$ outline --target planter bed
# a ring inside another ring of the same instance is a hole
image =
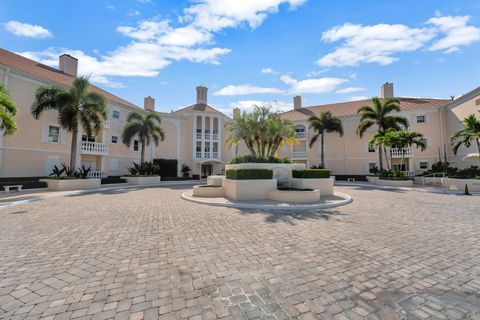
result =
[[[225,176],[219,175],[212,175],[207,177],[207,185],[212,186],[222,186],[223,182],[223,181],[225,178]]]
[[[101,179],[41,179],[42,182],[46,182],[49,190],[60,191],[81,190],[101,188]]]
[[[309,203],[316,202],[320,201],[320,190],[316,189],[317,190],[309,189],[282,189],[278,190],[273,190],[268,192],[267,195],[268,200],[283,202],[296,203]]]
[[[124,176],[120,178],[127,180],[126,181],[130,184],[139,185],[152,185],[157,184],[161,182],[160,176]]]
[[[464,191],[465,187],[465,185],[467,185],[470,192],[480,192],[480,179],[468,179],[448,178],[441,178],[441,186],[445,188],[447,188],[451,190],[455,190]]]
[[[379,177],[377,176],[367,176],[366,178],[369,183],[373,184],[377,184],[379,179]]]
[[[202,197],[223,197],[225,192],[224,193],[224,188],[220,186],[204,185],[193,186],[193,196]]]
[[[320,190],[320,194],[323,196],[334,196],[334,177],[329,178],[311,179],[291,178],[290,183],[291,187],[297,189],[313,189]]]
[[[411,180],[396,180],[382,179],[378,179],[376,184],[382,186],[404,187],[412,187],[413,185],[413,181]]]
[[[225,196],[230,199],[235,200],[263,200],[267,199],[267,195],[269,191],[276,190],[277,186],[277,179],[262,179],[242,180],[224,179],[223,186],[225,190]]]

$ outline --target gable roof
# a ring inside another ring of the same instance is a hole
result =
[[[314,115],[317,116],[322,112],[330,111],[333,116],[340,117],[353,116],[357,115],[357,111],[361,106],[366,105],[372,106],[372,102],[369,98],[368,100],[363,100],[330,104],[305,107],[288,111],[283,114],[284,117],[292,121],[301,120],[305,120]],[[398,98],[401,110],[403,111],[418,110],[447,106],[452,101],[447,99],[412,98],[403,98]],[[381,99],[382,103],[388,99]]]
[[[211,112],[218,113],[224,116],[224,117],[228,117],[225,114],[212,107],[207,104],[194,104],[189,106],[188,106],[175,111],[171,114],[180,114],[197,111],[206,112]]]
[[[1,48],[0,49],[0,65],[7,67],[46,81],[66,86],[71,87],[75,77],[64,73],[61,71],[52,67],[48,66]],[[125,100],[93,85],[90,85],[90,91],[102,94],[108,100],[115,103],[137,109],[142,109],[132,103]]]

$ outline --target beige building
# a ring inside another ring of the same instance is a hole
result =
[[[77,74],[78,60],[68,55],[59,56],[59,70],[4,50],[0,48],[0,84],[8,89],[19,110],[16,120],[19,129],[15,135],[8,137],[0,137],[0,177],[43,176],[50,174],[54,165],[69,162],[71,135],[58,125],[56,110],[47,111],[38,121],[33,119],[30,110],[37,88],[46,85],[57,85],[69,88]],[[194,104],[170,113],[161,113],[166,139],[157,146],[151,145],[146,148],[146,161],[158,158],[177,159],[179,176],[182,163],[190,166],[195,174],[205,176],[222,172],[225,164],[234,156],[247,153],[242,146],[233,149],[225,146],[225,124],[232,119],[208,105],[208,88],[200,86],[196,88],[196,100]],[[332,168],[335,174],[366,174],[372,166],[378,165],[378,154],[367,144],[374,128],[361,139],[355,134],[359,121],[356,111],[361,105],[370,104],[370,100],[306,107],[301,106],[301,97],[294,97],[294,110],[287,112],[283,115],[295,123],[298,144],[283,146],[279,155],[309,165],[319,164],[320,148],[318,143],[309,148],[308,141],[313,133],[308,130],[307,120],[310,115],[317,115],[323,111],[329,111],[342,119],[345,133],[343,137],[327,133],[325,149],[327,167]],[[462,160],[465,155],[477,150],[461,149],[457,158],[451,153],[448,138],[454,130],[461,128],[461,121],[466,115],[474,113],[479,109],[480,88],[454,101],[437,99],[409,98],[400,98],[401,113],[410,120],[412,130],[424,133],[429,147],[424,152],[412,149],[406,155],[405,167],[397,167],[405,171],[420,172],[429,168],[446,150],[450,163],[461,167],[468,163]],[[155,101],[151,96],[145,97],[143,109],[93,85],[90,90],[103,94],[108,100],[109,116],[103,130],[95,137],[79,136],[78,143],[80,151],[77,160],[77,166],[84,165],[93,169],[92,177],[117,176],[127,173],[127,167],[140,159],[140,142],[135,139],[129,149],[120,141],[126,118],[130,112],[154,112]],[[382,87],[382,98],[393,97],[393,84],[387,84]],[[400,153],[393,149],[394,165],[399,166]]]

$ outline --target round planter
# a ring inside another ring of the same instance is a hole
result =
[[[60,191],[81,190],[101,188],[101,179],[41,179],[40,181],[46,182],[49,190]]]
[[[224,195],[224,188],[222,187],[214,186],[202,185],[200,186],[194,186],[192,195],[198,197],[223,197]]]
[[[377,184],[379,179],[379,177],[377,176],[367,176],[367,181],[372,184]]]
[[[268,200],[271,200],[280,202],[299,203],[311,203],[320,201],[321,192],[317,189],[318,190],[292,190],[288,191],[280,190],[273,190],[268,192],[267,195]]]
[[[292,188],[301,189],[316,189],[320,190],[320,194],[323,196],[334,196],[334,177],[329,178],[313,179],[291,178],[290,183]]]
[[[276,190],[277,186],[277,180],[275,179],[244,180],[225,179],[223,186],[225,190],[225,196],[230,199],[235,200],[266,200],[269,191]]]
[[[212,175],[207,177],[207,185],[216,186],[222,186],[223,181],[225,178],[225,176],[219,175]]]
[[[303,170],[306,168],[305,164],[300,164],[296,163],[292,164],[278,163],[242,163],[240,164],[228,164],[225,166],[225,170],[234,169],[268,169],[273,171],[273,178],[279,180],[290,180],[292,177],[292,170]]]

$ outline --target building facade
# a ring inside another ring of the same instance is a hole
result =
[[[78,60],[68,55],[59,56],[59,69],[47,66],[0,48],[0,85],[8,89],[19,110],[16,119],[18,130],[15,135],[7,137],[0,136],[0,177],[41,176],[49,175],[56,164],[69,163],[70,155],[71,135],[58,124],[56,110],[47,111],[38,121],[33,118],[30,111],[37,90],[40,86],[55,85],[67,88],[71,85],[77,74]],[[225,164],[234,156],[248,153],[242,144],[237,148],[228,148],[225,143],[226,138],[225,125],[232,119],[208,104],[208,88],[199,85],[196,89],[196,100],[194,104],[170,113],[160,113],[166,137],[158,146],[148,145],[145,155],[147,161],[157,158],[178,159],[178,176],[183,164],[189,165],[193,174],[204,176],[222,173]],[[310,166],[320,163],[320,146],[318,142],[310,148],[308,141],[315,134],[308,129],[307,118],[312,115],[318,115],[323,111],[328,111],[342,119],[345,135],[327,134],[325,141],[325,163],[336,174],[367,174],[373,166],[378,166],[378,153],[367,143],[376,128],[372,128],[362,139],[355,133],[359,122],[357,111],[360,106],[371,104],[369,100],[305,107],[301,104],[301,96],[294,99],[294,109],[285,113],[284,117],[294,122],[297,134],[298,144],[282,146],[279,155]],[[461,167],[473,164],[474,160],[462,160],[468,153],[477,152],[474,148],[461,148],[457,157],[452,153],[448,141],[449,135],[462,127],[462,119],[480,108],[480,88],[455,100],[408,98],[400,98],[401,113],[410,121],[410,129],[425,134],[427,145],[426,151],[411,149],[404,156],[403,166],[400,162],[401,156],[400,150],[391,150],[394,168],[406,171],[419,173],[427,169],[445,153],[452,164]],[[79,153],[76,160],[77,167],[82,165],[93,168],[93,177],[116,176],[126,174],[129,166],[140,159],[140,142],[135,138],[129,148],[123,144],[121,138],[128,114],[134,111],[141,113],[155,112],[155,100],[149,96],[145,98],[143,109],[119,97],[92,85],[90,90],[103,94],[108,101],[108,118],[102,131],[92,138],[80,133],[78,139]],[[393,96],[393,84],[384,84],[380,96],[385,99]],[[235,109],[232,114],[238,114],[241,110]]]

